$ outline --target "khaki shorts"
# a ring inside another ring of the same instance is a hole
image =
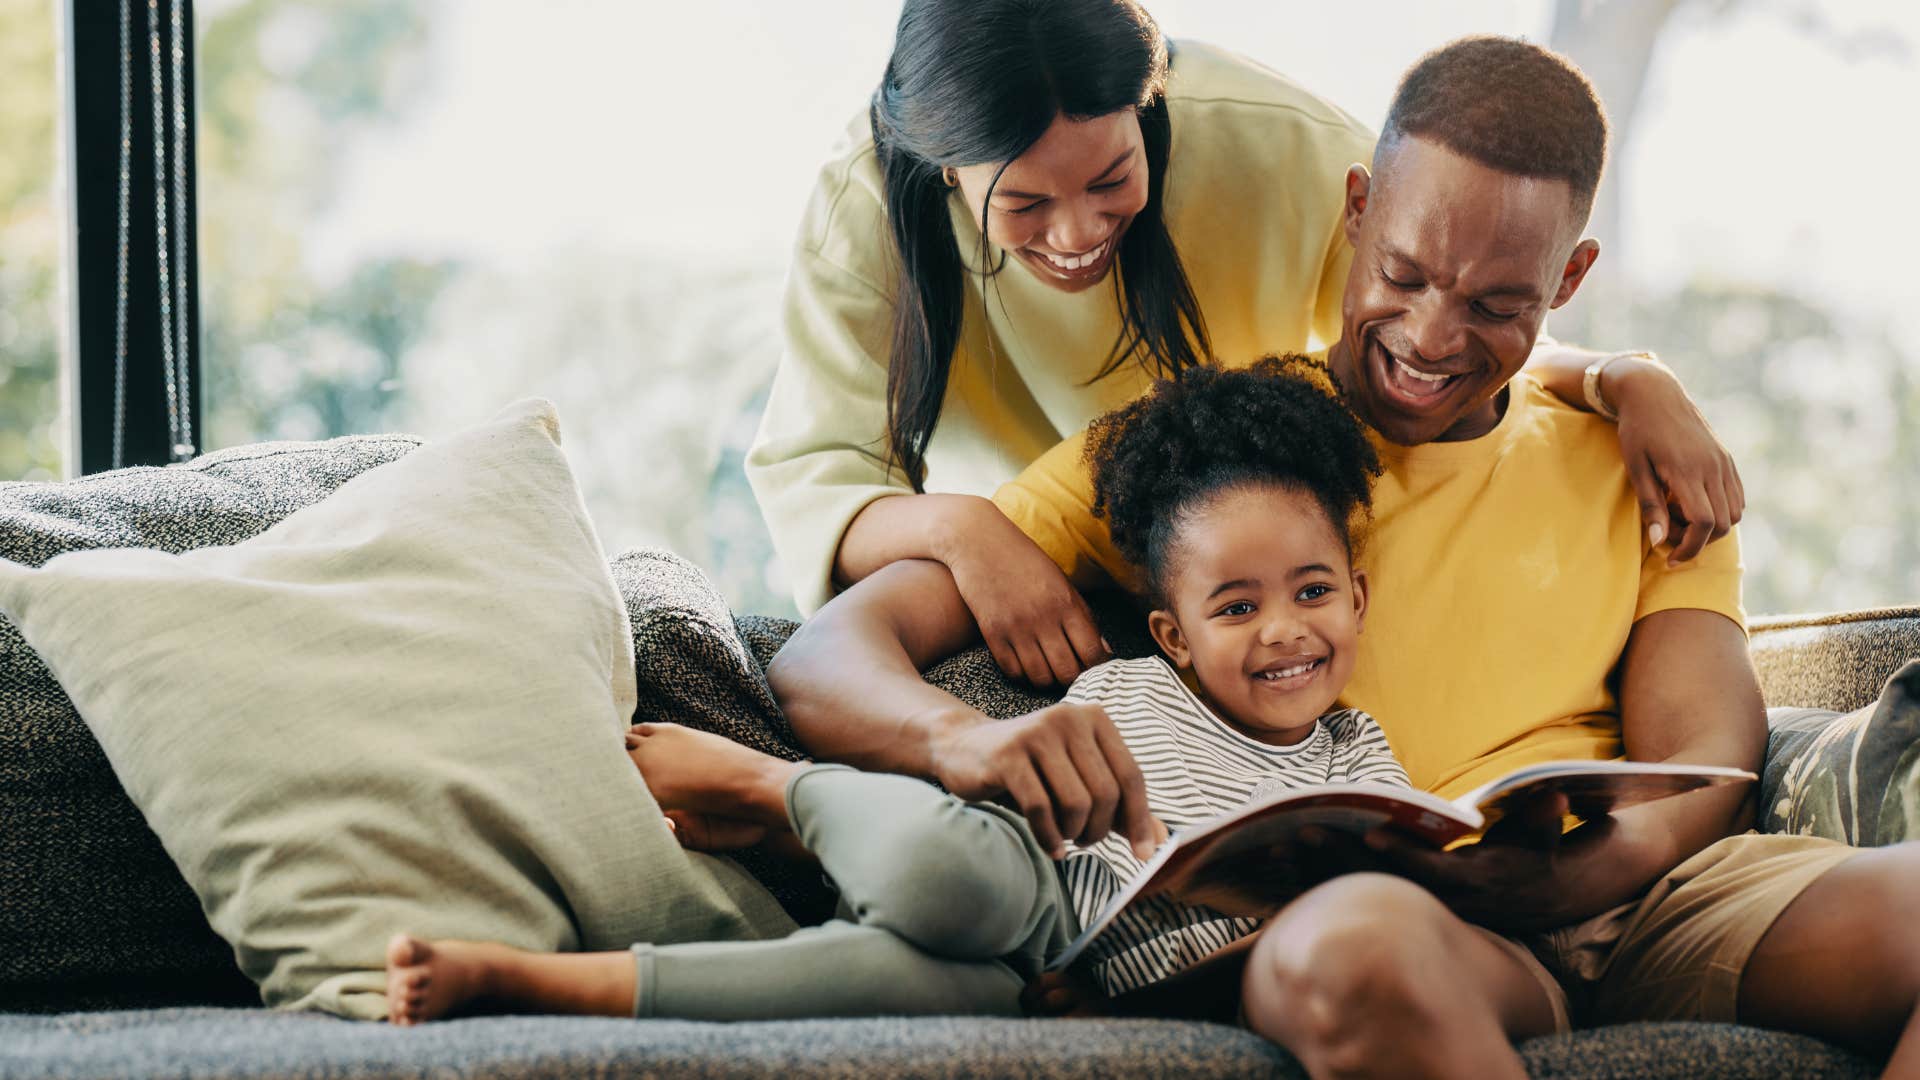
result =
[[[1736,1021],[1739,983],[1750,955],[1777,918],[1810,883],[1858,852],[1856,848],[1823,838],[1750,833],[1720,840],[1673,869],[1640,898],[1577,924],[1544,933],[1507,936],[1498,940],[1537,977],[1550,997],[1559,1029],[1642,1020]]]

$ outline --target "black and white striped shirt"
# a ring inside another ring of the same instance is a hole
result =
[[[1151,811],[1174,832],[1280,791],[1317,784],[1373,781],[1408,784],[1376,721],[1360,710],[1336,710],[1320,716],[1310,737],[1287,747],[1263,744],[1227,726],[1182,682],[1172,667],[1160,658],[1115,660],[1087,670],[1072,685],[1064,700],[1103,706],[1143,771]],[[1259,928],[1260,921],[1153,897],[1133,905],[1087,949],[1089,967],[1110,996],[1161,980]],[[1058,867],[1080,925],[1088,925],[1143,867],[1118,831],[1089,847],[1073,847]]]

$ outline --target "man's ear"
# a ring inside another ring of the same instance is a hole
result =
[[[1357,248],[1361,222],[1369,200],[1372,177],[1365,165],[1356,163],[1349,168],[1346,178],[1346,196],[1343,211],[1343,227],[1348,244]]]
[[[1549,308],[1557,309],[1567,303],[1573,296],[1598,257],[1600,250],[1599,242],[1593,238],[1585,238],[1578,243],[1563,268],[1559,284]]]
[[[1365,572],[1356,568],[1352,572],[1352,585],[1354,600],[1357,630],[1363,628],[1365,615],[1368,604],[1368,580]]]
[[[1191,652],[1177,621],[1169,610],[1157,609],[1148,614],[1148,624],[1151,635],[1170,660],[1178,667],[1184,669],[1191,666]]]

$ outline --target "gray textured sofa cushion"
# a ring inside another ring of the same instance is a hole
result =
[[[1305,1075],[1285,1052],[1243,1030],[1193,1021],[1039,1021],[939,1018],[721,1024],[569,1018],[496,1018],[461,1020],[407,1029],[256,1011],[191,1009],[53,1017],[0,1017],[0,1080],[139,1075],[164,1062],[165,1073],[207,1080],[268,1078],[433,1077],[479,1074],[531,1078],[630,1074],[770,1080],[781,1078],[922,1077],[931,1080],[1017,1076],[1069,1080],[1118,1076],[1299,1078]],[[1645,1023],[1532,1040],[1520,1049],[1533,1078],[1696,1080],[1792,1077],[1808,1080],[1855,1080],[1875,1075],[1870,1063],[1813,1039],[1729,1025]]]

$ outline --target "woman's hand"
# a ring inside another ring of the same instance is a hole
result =
[[[1054,858],[1064,857],[1067,838],[1083,845],[1097,842],[1118,826],[1144,862],[1167,837],[1166,827],[1150,814],[1142,772],[1103,708],[1095,705],[1063,703],[1010,719],[977,721],[954,726],[934,741],[932,756],[935,778],[953,795],[972,800],[1010,796],[1028,820],[1037,841]]]
[[[969,499],[953,506],[952,516],[943,529],[937,558],[949,567],[960,595],[978,624],[983,639],[1003,673],[1039,687],[1067,686],[1085,669],[1110,658],[1111,650],[1099,632],[1087,603],[1049,557],[988,499]]]
[[[1674,375],[1664,367],[1646,358],[1627,356],[1610,362],[1603,372],[1601,392],[1619,413],[1618,432],[1622,454],[1638,497],[1643,520],[1653,545],[1672,541],[1669,567],[1692,559],[1711,541],[1725,536],[1742,517],[1745,494],[1735,463]]]

